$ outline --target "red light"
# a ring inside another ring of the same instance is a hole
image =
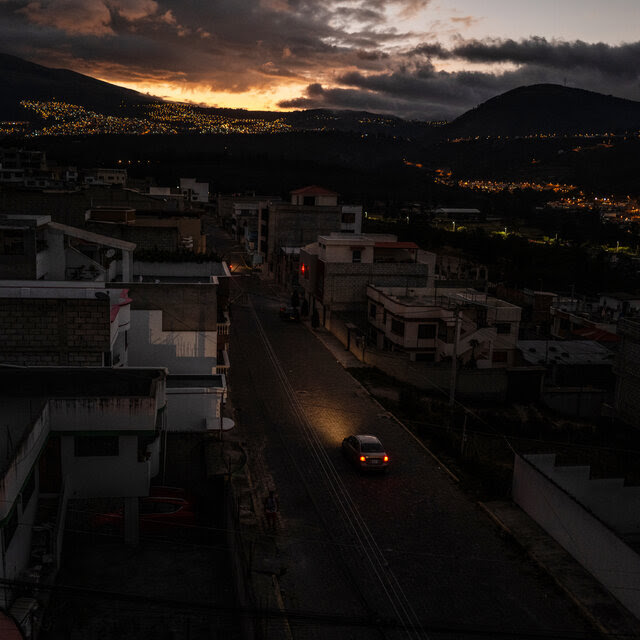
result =
[[[365,462],[366,460],[365,456],[360,456],[360,460],[361,462]]]
[[[304,275],[306,268],[306,267],[304,263],[302,263],[301,266],[301,271]]]

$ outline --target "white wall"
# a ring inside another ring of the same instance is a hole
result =
[[[151,474],[151,465],[149,461],[138,462],[138,437],[119,435],[119,456],[75,456],[74,436],[62,436],[61,441],[61,453],[62,473],[73,478],[71,497],[143,496],[147,495]]]
[[[220,407],[222,388],[219,394],[215,389],[201,388],[167,388],[167,430],[172,432],[179,431],[206,431],[206,419],[216,420],[220,418]]]
[[[522,508],[579,562],[590,572],[625,606],[636,616],[640,616],[640,556],[627,545],[608,527],[568,493],[551,480],[530,461],[516,455],[515,460],[512,493],[513,499]],[[549,469],[548,455],[546,461],[541,457],[544,468]],[[537,456],[529,456],[533,462]]]
[[[166,367],[170,373],[203,374],[215,374],[217,359],[217,331],[162,331],[162,311],[158,310],[148,311],[140,310],[131,312],[132,321],[129,333],[129,349],[128,358],[130,366],[159,367]]]

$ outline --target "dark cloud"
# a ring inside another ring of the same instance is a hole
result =
[[[559,83],[640,100],[638,63],[640,42],[617,45],[549,40],[534,37],[519,41],[507,39],[465,40],[458,38],[449,47],[433,35],[436,23],[431,23],[432,34],[398,30],[389,15],[413,16],[430,6],[430,0],[214,0],[0,0],[0,39],[2,50],[48,66],[65,67],[114,82],[153,82],[185,87],[205,87],[215,91],[265,93],[282,85],[308,86],[299,96],[279,103],[282,108],[324,107],[375,110],[407,117],[433,119],[451,118],[497,94],[524,84],[547,82]],[[476,20],[472,15],[452,18],[459,28]]]
[[[475,40],[463,42],[451,50],[451,55],[473,62],[493,63],[498,62],[508,62],[527,65],[538,65],[555,69],[569,70],[579,68],[588,68],[620,77],[638,77],[640,73],[638,62],[640,55],[640,42],[614,46],[603,43],[590,44],[579,40],[574,42],[550,41],[540,37],[533,37],[526,40],[516,41],[510,39],[504,40]]]

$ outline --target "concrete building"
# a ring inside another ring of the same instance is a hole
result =
[[[202,233],[202,223],[199,215],[184,215],[177,216],[155,215],[150,211],[137,212],[135,209],[122,207],[101,207],[90,209],[86,212],[86,226],[89,230],[135,244],[137,249],[175,252],[181,250],[200,254],[206,252],[206,235]]]
[[[516,348],[521,310],[516,306],[471,289],[447,289],[408,287],[378,287],[369,285],[367,289],[368,306],[369,338],[378,349],[408,353],[410,360],[436,362],[454,357],[465,364],[479,368],[509,367],[516,363]]]
[[[98,185],[103,186],[125,186],[127,182],[127,169],[109,168],[96,168],[85,172],[83,180],[85,184],[92,186]]]
[[[165,371],[152,369],[32,368],[28,369],[0,366],[0,420],[7,425],[5,436],[0,441],[0,538],[0,576],[4,584],[0,590],[0,608],[9,609],[21,593],[9,585],[14,581],[26,580],[51,585],[59,565],[69,499],[109,496],[124,498],[125,540],[134,544],[138,538],[138,497],[148,495],[150,482],[161,470],[160,446],[164,423],[165,391]]]
[[[104,283],[49,282],[36,281],[0,281],[0,363],[24,366],[78,366],[99,367],[126,366],[128,362],[128,332],[130,328],[130,300],[126,287],[106,287]]]
[[[183,282],[176,283],[158,282],[129,283],[129,295],[131,299],[131,330],[129,338],[129,362],[131,366],[162,366],[167,368],[171,374],[190,374],[209,375],[218,373],[218,366],[228,364],[228,357],[225,351],[218,351],[218,288],[216,283],[207,284]],[[219,319],[225,322],[225,316],[221,315]]]
[[[336,232],[361,233],[362,207],[354,205],[339,205],[337,193],[317,186],[311,186],[292,191],[289,203],[270,203],[268,209],[260,215],[258,227],[261,231],[265,222],[267,230],[264,242],[259,237],[259,249],[263,254],[263,261],[266,266],[266,273],[285,286],[297,286],[300,248],[317,240],[318,236]],[[265,214],[268,219],[264,220]]]
[[[126,281],[131,279],[135,244],[55,222],[48,216],[0,214],[0,279],[99,281],[110,282],[118,278]]]
[[[397,235],[333,233],[319,236],[316,241],[300,249],[299,283],[309,304],[310,313],[317,309],[322,325],[330,329],[332,312],[349,310],[365,312],[368,285],[424,287],[433,283],[433,272],[435,261],[435,254],[423,251],[413,242],[397,242]]]
[[[193,203],[209,203],[209,182],[199,182],[194,178],[180,178],[180,190],[186,200]]]

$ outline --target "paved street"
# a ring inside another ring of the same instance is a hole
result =
[[[235,278],[235,286],[254,292],[233,307],[231,397],[240,431],[245,433],[251,456],[261,458],[261,481],[278,491],[281,502],[280,526],[275,536],[280,564],[287,569],[280,579],[285,609],[292,614],[289,627],[294,638],[426,637],[433,638],[591,638],[592,630],[547,576],[536,569],[508,539],[504,539],[482,509],[461,492],[453,480],[401,425],[385,413],[352,378],[305,325],[281,322],[277,313],[279,299],[255,278]],[[359,474],[348,466],[340,454],[341,439],[350,433],[378,434],[390,451],[393,463],[388,475],[370,477]]]

